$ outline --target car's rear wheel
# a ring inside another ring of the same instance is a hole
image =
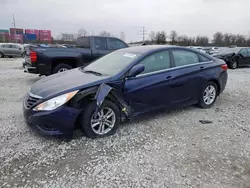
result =
[[[67,64],[62,64],[64,63],[60,64],[54,67],[52,73],[55,74],[55,73],[64,72],[73,68],[69,65]]]
[[[1,51],[0,54],[0,58],[4,58],[4,55]]]
[[[229,68],[234,69],[236,69],[238,67],[238,63],[237,60],[233,60],[229,63],[228,64]]]
[[[208,82],[203,88],[201,93],[200,96],[198,105],[202,108],[210,108],[215,102],[217,98],[218,94],[218,87],[216,83],[214,82]]]
[[[107,136],[114,134],[118,128],[120,123],[120,116],[119,109],[116,104],[115,104],[107,100],[103,102],[102,106],[96,114],[96,112],[97,106],[96,101],[91,102],[84,110],[84,111],[81,118],[81,126],[86,136],[90,138],[95,138]]]

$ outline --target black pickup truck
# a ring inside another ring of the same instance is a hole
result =
[[[128,47],[128,45],[120,39],[112,37],[89,36],[87,37],[79,37],[77,40],[77,48],[54,48],[30,47],[26,52],[25,61],[23,65],[25,69],[24,72],[36,74],[45,75],[47,76],[59,72],[67,71],[67,70],[81,66],[84,66],[90,63],[90,62],[115,50]]]

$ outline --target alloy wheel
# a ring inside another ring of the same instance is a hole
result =
[[[114,126],[116,122],[116,117],[115,113],[112,109],[108,107],[103,107],[98,113],[93,115],[91,119],[91,127],[93,131],[94,132],[99,135],[104,135],[110,132]]]
[[[216,88],[212,85],[208,85],[205,90],[203,96],[203,100],[206,105],[210,105],[211,104],[215,101],[216,95]]]
[[[233,69],[237,68],[237,62],[235,61],[232,62],[232,67]]]

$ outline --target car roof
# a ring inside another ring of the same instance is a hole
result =
[[[127,52],[134,53],[132,52],[136,53],[140,53],[144,54],[145,53],[149,53],[155,51],[161,50],[174,48],[177,49],[183,49],[187,50],[189,48],[177,46],[171,45],[146,45],[144,46],[137,46],[125,48],[118,50],[121,51]]]

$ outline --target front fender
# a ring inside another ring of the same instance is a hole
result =
[[[95,100],[97,105],[96,112],[98,112],[101,107],[103,103],[106,98],[111,98],[116,101],[117,101],[122,112],[128,117],[132,114],[132,109],[125,101],[121,96],[117,95],[117,94],[114,88],[106,84],[100,84],[102,85],[90,88],[89,88],[78,93],[73,99],[71,104],[76,107],[79,107],[80,101],[81,101],[89,96],[94,95],[93,100]]]

